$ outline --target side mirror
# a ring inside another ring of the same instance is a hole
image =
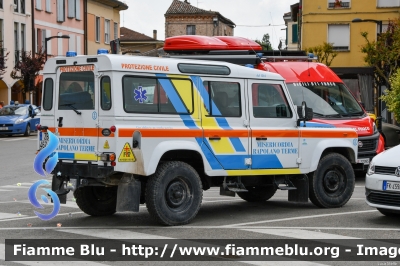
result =
[[[36,114],[35,113],[32,106],[30,105],[28,108],[29,116],[32,118],[34,118]]]
[[[306,121],[309,121],[313,119],[313,109],[308,107],[307,106],[305,101],[303,101],[301,106],[297,106],[297,111],[299,118],[297,122],[297,126],[300,126],[300,122],[303,121],[304,123],[304,127],[306,127]]]

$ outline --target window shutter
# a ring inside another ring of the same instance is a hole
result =
[[[75,16],[75,0],[68,0],[68,18],[74,18]]]
[[[297,43],[298,41],[298,25],[296,24],[292,24],[292,43]]]
[[[46,12],[51,12],[51,0],[46,0]]]
[[[77,55],[81,55],[82,53],[81,51],[82,49],[81,36],[78,36],[77,34],[76,39],[76,49]]]
[[[57,43],[58,48],[58,52],[57,54],[58,56],[63,55],[63,40],[62,38],[58,38],[57,40],[58,44]],[[62,32],[60,32],[56,35],[61,36],[62,36]]]
[[[36,9],[38,10],[42,10],[41,4],[42,0],[36,0]]]
[[[64,6],[64,0],[57,0],[57,21],[60,22],[64,22],[65,20],[64,15],[65,17]]]
[[[48,55],[52,55],[52,53],[51,40],[47,41],[47,51],[46,51]],[[45,30],[45,34],[46,32],[45,37],[47,38],[51,36],[51,30]],[[45,39],[44,42],[46,42]]]
[[[349,25],[328,25],[328,43],[332,43],[334,48],[342,50],[349,50],[350,40],[350,32]]]
[[[378,0],[377,2],[377,6],[380,7],[399,7],[399,3],[400,1],[398,0]]]
[[[69,45],[68,50],[71,51],[76,51],[75,42],[75,35],[71,34],[69,34],[70,38],[69,39]]]
[[[81,20],[81,0],[74,0],[75,2],[76,16],[74,17],[78,20]]]

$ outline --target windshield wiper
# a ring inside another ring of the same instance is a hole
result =
[[[325,115],[325,117],[336,118],[340,118],[343,116],[340,114],[331,114],[329,115]]]
[[[59,106],[67,106],[69,107],[79,115],[81,115],[81,113],[77,108],[73,106],[75,103],[68,103],[66,104],[62,104]]]

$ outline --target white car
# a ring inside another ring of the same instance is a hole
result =
[[[366,177],[366,201],[369,206],[377,208],[381,213],[387,216],[400,216],[400,145],[398,145],[379,154],[373,158],[369,166]]]

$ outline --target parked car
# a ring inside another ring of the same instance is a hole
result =
[[[387,216],[400,216],[400,145],[398,145],[375,156],[370,163],[366,176],[366,201],[369,206],[376,208],[383,214]]]
[[[23,134],[28,137],[32,131],[37,131],[36,127],[40,122],[40,108],[34,105],[26,104],[16,104],[14,105],[7,105],[0,109],[0,135],[6,135],[10,136],[16,134]]]

